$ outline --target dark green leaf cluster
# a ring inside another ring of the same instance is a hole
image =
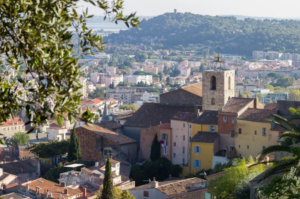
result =
[[[79,80],[80,73],[77,58],[72,56],[73,45],[71,41],[74,35],[70,30],[70,26],[74,28],[78,39],[79,50],[82,55],[90,54],[91,50],[102,51],[105,44],[100,36],[94,35],[91,30],[86,25],[87,19],[94,17],[88,14],[88,10],[84,11],[82,15],[77,14],[76,9],[77,0],[28,1],[12,0],[7,1],[0,1],[0,53],[6,57],[7,67],[15,73],[0,77],[0,122],[6,121],[11,116],[15,116],[19,109],[26,109],[27,117],[31,119],[27,124],[31,124],[37,127],[46,123],[49,118],[56,118],[60,126],[65,118],[71,121],[75,121],[74,117],[78,116],[78,106],[80,102],[81,95],[79,90],[82,86]],[[100,10],[103,10],[112,17],[112,21],[116,23],[123,21],[129,27],[138,27],[139,21],[134,12],[128,16],[124,16],[122,12],[123,8],[123,0],[119,0],[113,1],[112,6],[109,6],[109,2],[102,0],[96,2],[92,0],[83,0],[94,5]],[[83,119],[88,123],[93,115],[87,113]]]
[[[80,160],[81,154],[80,142],[79,142],[76,132],[75,128],[73,128],[73,130],[71,134],[70,143],[68,152],[68,156],[67,160],[70,162]]]
[[[160,157],[161,144],[160,143],[158,140],[157,132],[152,142],[151,148],[150,159],[153,161],[155,161],[159,159]]]
[[[227,16],[214,16],[200,15],[189,13],[167,13],[142,22],[139,27],[141,31],[133,29],[126,31],[121,31],[120,34],[112,34],[106,38],[108,41],[121,42],[129,44],[139,44],[141,43],[151,45],[150,41],[162,45],[164,49],[171,48],[177,49],[182,51],[192,43],[200,47],[196,50],[202,51],[204,47],[215,47],[222,46],[221,52],[245,55],[252,55],[252,51],[258,50],[265,51],[276,51],[290,53],[300,53],[300,45],[298,41],[300,40],[300,21],[296,20],[280,20],[272,19],[258,20],[251,18],[247,18],[243,20],[239,20],[235,17]],[[203,54],[207,57],[207,51]],[[144,40],[150,40],[148,42]]]
[[[52,141],[48,143],[40,143],[36,145],[34,145],[29,148],[31,152],[37,155],[41,158],[56,157],[63,155],[67,153],[69,149],[70,141],[68,140],[64,140],[60,141]]]

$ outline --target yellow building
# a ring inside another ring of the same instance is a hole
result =
[[[272,114],[276,113],[276,110],[258,109],[249,108],[237,119],[235,127],[235,147],[238,155],[242,157],[249,158],[250,154],[254,158],[261,153],[263,149],[269,146],[276,145],[278,144],[278,131],[272,127],[274,127],[274,123],[266,119],[271,119]]]
[[[194,120],[193,119],[192,126],[192,137],[196,135],[199,131],[208,132],[218,132],[218,111],[204,111],[201,115]]]
[[[203,169],[211,169],[216,163],[220,163],[215,159],[214,154],[218,152],[219,150],[219,134],[214,132],[203,132],[199,131],[191,140],[191,147],[190,156],[191,154],[190,163],[190,173],[195,174],[199,171]]]

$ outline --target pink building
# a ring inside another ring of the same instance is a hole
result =
[[[146,72],[155,73],[153,74],[158,74],[158,67],[145,67],[144,70]]]

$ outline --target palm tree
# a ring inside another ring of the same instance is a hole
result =
[[[263,177],[260,181],[261,181],[269,177],[274,174],[278,173],[287,172],[293,167],[300,168],[300,165],[298,166],[300,158],[300,147],[299,147],[292,145],[287,146],[283,145],[276,145],[265,148],[264,150],[263,150],[258,160],[258,164],[265,163],[267,162],[262,162],[266,156],[272,153],[279,152],[286,152],[294,155],[293,156],[285,157],[284,157],[279,160],[275,160],[271,161],[270,162],[274,163],[273,167],[269,168],[265,173]],[[298,109],[290,108],[289,110],[294,114],[288,118],[285,118],[277,114],[271,115],[275,118],[271,121],[273,122],[278,125],[279,125],[288,131],[279,137],[281,138],[288,139],[293,139],[294,142],[300,142],[300,128],[297,124],[300,120],[300,109]]]

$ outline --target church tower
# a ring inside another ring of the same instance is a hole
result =
[[[203,95],[202,104],[202,110],[220,110],[227,102],[230,98],[235,97],[235,71],[233,70],[227,70],[223,71],[215,70],[210,70],[206,71],[203,71],[202,76],[202,97]]]

